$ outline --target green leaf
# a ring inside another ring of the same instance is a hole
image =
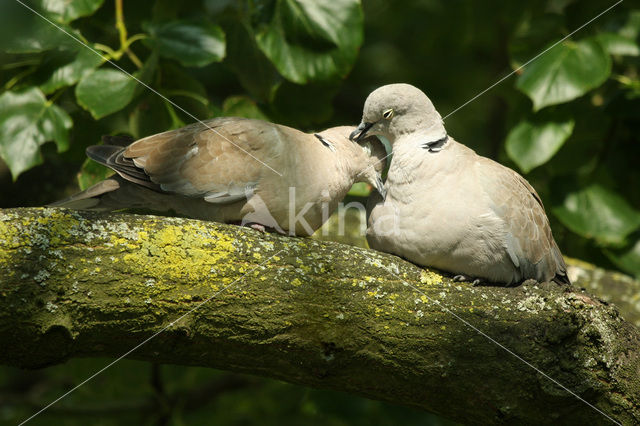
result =
[[[176,107],[175,111],[181,119],[191,123],[194,119],[193,116],[203,120],[209,118],[210,114],[208,108],[210,104],[209,98],[206,89],[201,82],[192,76],[189,70],[172,61],[165,61],[159,68],[161,93],[166,96],[174,102],[181,108],[190,113],[188,114]]]
[[[89,111],[95,119],[99,119],[105,116],[120,110],[129,104],[133,98],[136,90],[137,82],[125,73],[115,69],[98,69],[84,76],[77,85],[75,92],[78,104]]]
[[[225,56],[225,34],[219,26],[203,22],[173,21],[162,24],[149,26],[148,30],[153,37],[148,40],[158,51],[161,56],[174,59],[186,66],[202,67],[211,63],[221,61]]]
[[[640,35],[640,10],[636,9],[630,11],[628,15],[627,20],[623,26],[619,29],[618,33],[622,36],[633,40],[637,39]]]
[[[565,41],[555,46],[525,67],[516,84],[517,88],[526,94],[532,99],[535,111],[547,106],[567,102],[583,95],[590,90],[599,86],[607,79],[611,72],[611,58],[595,38],[588,38],[579,42]]]
[[[105,166],[87,158],[82,165],[80,170],[77,175],[77,181],[81,190],[84,190],[92,186],[114,174],[114,171]]]
[[[203,5],[207,11],[211,15],[218,15],[222,13],[227,9],[235,7],[238,8],[242,7],[238,1],[234,0],[204,0]]]
[[[608,53],[612,55],[629,56],[640,56],[640,47],[634,40],[615,33],[601,33],[596,36],[598,40]]]
[[[632,232],[640,227],[640,213],[631,207],[626,200],[617,193],[598,184],[592,184],[588,186],[570,191],[564,191],[565,197],[561,204],[553,207],[553,211],[563,224],[576,233],[587,238],[593,238],[600,243],[606,245],[621,245],[625,243],[625,238]]]
[[[0,96],[0,155],[10,168],[14,180],[24,171],[42,162],[39,146],[48,141],[54,141],[60,153],[69,147],[69,130],[72,126],[72,120],[66,112],[57,106],[48,102],[40,90],[34,87],[18,92],[6,92]]]
[[[101,7],[105,0],[39,0],[40,7],[45,13],[47,15],[54,20],[61,23],[68,23],[78,18],[91,15]]]
[[[67,48],[74,49],[79,46],[78,42],[64,32],[66,32],[76,37],[81,37],[78,31],[64,24],[53,25],[15,1],[0,1],[0,50],[12,53],[34,53],[57,48]]]
[[[620,268],[628,273],[633,274],[636,278],[640,279],[640,239],[637,239],[635,242],[621,249],[605,249],[604,252],[610,260]]]
[[[309,81],[334,79],[346,76],[354,64],[360,46],[363,40],[363,14],[359,0],[338,0],[328,1],[300,0],[277,0],[270,22],[258,31],[256,38],[259,47],[284,77],[293,82],[303,84]]]
[[[527,120],[521,122],[512,129],[509,133],[506,140],[506,150],[508,155],[519,167],[525,174],[533,169],[545,163],[552,158],[572,133],[574,126],[574,121],[570,119],[563,121],[552,121],[538,122]]]
[[[134,92],[134,97],[137,96],[144,91],[150,90],[145,85],[150,87],[149,85],[152,81],[157,70],[158,66],[159,58],[157,52],[153,51],[147,59],[143,65],[143,67],[137,71],[132,74],[137,79],[136,82],[137,83]],[[140,82],[144,83],[146,85],[140,84]]]
[[[205,86],[190,73],[189,70],[171,61],[166,61],[160,66],[161,82],[162,91],[183,91],[193,93],[196,97],[200,97],[207,100],[207,102],[202,102],[208,104],[208,95]]]
[[[268,120],[268,117],[261,111],[253,100],[245,96],[230,96],[223,101],[222,112],[223,116],[229,116],[249,118],[264,120]]]
[[[258,47],[253,30],[249,24],[237,21],[231,21],[225,28],[227,35],[227,57],[225,61],[233,70],[243,87],[252,95],[264,102],[271,102],[278,85],[282,82],[282,78],[274,66]]]
[[[172,118],[165,104],[166,101],[158,96],[154,92],[148,95],[143,97],[133,110],[130,116],[129,123],[130,132],[136,138],[140,138],[162,132],[168,130],[172,124]]]
[[[57,57],[62,57],[62,63],[56,64],[57,66],[51,70],[45,80],[40,86],[44,93],[51,93],[60,88],[73,85],[78,82],[81,78],[89,73],[94,69],[102,64],[103,59],[94,52],[86,48],[81,47],[76,53],[72,53],[72,56],[66,62],[63,53],[59,51]]]
[[[351,188],[348,193],[349,196],[362,197],[367,197],[370,195],[372,188],[368,183],[364,182],[359,182],[354,184]]]

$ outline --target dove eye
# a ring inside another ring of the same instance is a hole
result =
[[[388,109],[383,112],[383,116],[385,119],[389,119],[393,117],[393,113],[394,113],[393,109]]]

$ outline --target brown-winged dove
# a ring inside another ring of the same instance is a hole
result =
[[[448,135],[439,114],[424,92],[408,84],[393,84],[379,87],[369,95],[365,102],[362,122],[350,137],[358,141],[366,135],[381,135],[391,142],[393,156],[385,185],[386,197],[380,199],[370,211],[366,238],[372,248],[398,255],[420,265],[433,267],[456,274],[457,279],[485,281],[510,285],[529,279],[569,283],[563,258],[553,236],[541,199],[531,185],[516,172],[476,153]]]
[[[293,235],[310,235],[323,224],[355,182],[367,182],[383,191],[380,173],[384,166],[385,148],[375,136],[360,143],[350,141],[349,136],[354,127],[335,127],[316,134],[307,134],[292,128],[259,120],[228,117],[214,119],[140,139],[125,147],[110,145],[91,146],[87,150],[88,157],[114,170],[118,174],[51,206],[93,210],[109,210],[133,208],[175,212],[189,217],[222,222],[248,224],[261,229],[268,227]]]

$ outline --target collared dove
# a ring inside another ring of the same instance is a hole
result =
[[[84,191],[51,206],[103,211],[131,208],[176,212],[189,217],[222,222],[248,224],[263,230],[265,226],[293,235],[310,235],[323,224],[355,182],[364,181],[384,191],[380,174],[386,153],[383,145],[374,136],[361,143],[351,142],[348,137],[354,127],[335,127],[316,134],[307,134],[292,128],[258,120],[228,117],[215,119],[140,139],[125,147],[110,145],[90,146],[86,154],[94,160],[116,171],[117,175],[103,181]]]
[[[370,211],[367,235],[369,245],[373,248],[401,256],[419,265],[433,267],[456,274],[456,279],[493,282],[511,285],[528,279],[569,283],[563,258],[555,241],[540,197],[527,181],[516,172],[476,153],[447,135],[442,119],[427,96],[420,90],[408,84],[390,84],[371,92],[365,102],[362,122],[350,136],[351,140],[359,140],[366,135],[379,135],[387,138],[391,144],[393,156],[385,185],[387,198],[381,198]]]

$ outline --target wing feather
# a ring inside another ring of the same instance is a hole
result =
[[[296,130],[263,121],[238,118],[217,118],[204,123],[196,123],[180,129],[151,136],[135,142],[126,149],[123,156],[137,168],[144,170],[150,181],[156,184],[164,191],[191,197],[202,197],[207,201],[213,203],[230,203],[245,198],[248,190],[253,192],[264,173],[274,173],[261,162],[267,163],[274,168],[279,153],[287,148],[283,146]]]
[[[553,237],[549,222],[542,202],[536,191],[524,178],[514,171],[491,160],[480,157],[477,170],[487,195],[493,203],[494,212],[505,221],[505,248],[515,267],[519,269],[523,277],[535,277],[538,281],[556,279],[558,275],[566,277],[566,266],[558,247]]]

